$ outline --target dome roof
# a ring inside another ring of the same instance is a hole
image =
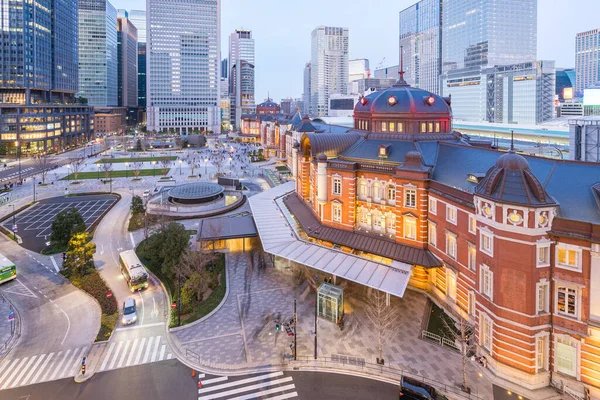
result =
[[[268,100],[264,102],[257,105],[257,108],[278,108],[279,106],[280,105],[274,102],[270,99],[268,99]]]
[[[543,186],[531,170],[527,159],[511,149],[508,153],[504,154],[497,159],[496,164],[487,171],[484,177],[475,188],[475,193],[481,196],[498,202],[522,205],[535,206],[542,206],[555,204],[555,202],[546,192]]]
[[[422,114],[433,114],[437,116],[450,116],[451,109],[447,101],[443,98],[435,94],[425,90],[413,87],[399,81],[397,84],[385,90],[373,93],[361,99],[354,108],[354,113],[389,114],[403,114],[404,117],[416,116]]]

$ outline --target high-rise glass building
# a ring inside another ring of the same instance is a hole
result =
[[[118,60],[117,37],[117,10],[108,0],[79,0],[79,96],[87,99],[89,104],[95,106],[118,106]]]
[[[138,37],[138,58],[137,62],[138,66],[138,106],[144,110],[146,106],[146,12],[142,10],[131,10],[129,13],[129,19],[137,29]]]
[[[465,68],[490,67],[501,65],[510,65],[535,60],[537,55],[537,0],[443,0],[442,53],[442,72]]]
[[[584,89],[600,84],[600,29],[597,29],[576,34],[575,63],[576,76],[575,87],[576,95],[579,97],[583,96]]]
[[[220,65],[220,0],[147,0],[147,120],[148,130],[164,131],[169,130],[184,134],[198,130],[220,131],[219,69]]]
[[[302,113],[306,115],[312,115],[311,92],[311,64],[309,61],[305,66],[303,74],[303,104],[304,102]]]
[[[399,13],[400,44],[403,54],[403,65],[405,72],[405,80],[411,85],[435,93],[440,93],[439,78],[441,73],[442,29],[442,0],[422,0]]]
[[[21,154],[54,151],[88,140],[93,132],[93,114],[90,108],[76,103],[75,96],[77,89],[77,0],[39,0],[35,2],[21,1],[0,1],[0,116],[0,154],[5,155],[11,154],[16,155],[18,146]]]
[[[231,120],[235,127],[240,128],[241,118],[242,114],[256,113],[254,76],[255,60],[255,43],[250,30],[237,30],[230,35],[229,42],[229,86],[231,101]]]
[[[138,79],[137,72],[138,66],[137,29],[129,19],[127,11],[119,9],[118,12],[117,30],[118,46],[118,105],[121,107],[138,107],[138,90],[137,85]]]
[[[348,28],[319,26],[312,31],[311,38],[311,91],[312,113],[315,116],[328,116],[329,96],[332,94],[347,94],[347,83],[349,79],[349,64],[348,53],[349,37]]]
[[[353,60],[349,60],[349,81],[347,82],[352,82],[357,81],[361,79],[370,78],[369,59],[355,59]]]

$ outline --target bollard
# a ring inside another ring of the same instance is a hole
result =
[[[196,373],[194,369],[192,369],[191,376],[194,377],[196,376]]]

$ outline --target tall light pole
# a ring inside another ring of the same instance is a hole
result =
[[[153,167],[153,175],[155,178],[155,169],[156,161],[152,161]]]
[[[16,150],[16,156],[18,160],[18,170],[19,182],[21,182],[21,165],[20,156],[19,145],[19,141],[17,141],[15,142]]]
[[[72,180],[71,179],[70,174],[70,169],[71,165],[69,164],[67,164],[66,167],[67,167],[68,177],[68,181]]]
[[[97,164],[97,177],[98,181],[100,179],[99,175],[100,167],[101,169],[101,164]]]
[[[180,158],[179,162],[180,176],[182,175],[182,162],[183,162]]]
[[[15,210],[15,205],[13,204],[9,205],[13,208],[13,225],[12,230],[13,234],[13,238],[16,242],[15,225],[16,227]]]
[[[129,163],[127,162],[125,163],[126,169],[126,178],[128,178],[128,169]]]
[[[205,158],[205,175],[207,175],[207,168],[208,158]]]

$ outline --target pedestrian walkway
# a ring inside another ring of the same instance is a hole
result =
[[[49,381],[70,377],[74,376],[77,373],[83,357],[88,351],[89,347],[81,347],[62,351],[24,357],[16,359],[7,359],[0,363],[0,390],[7,389]]]
[[[103,354],[101,363],[98,372],[154,362],[161,361],[174,358],[172,353],[167,350],[168,348],[165,340],[163,336],[154,336],[150,337],[144,337],[120,341],[111,341],[108,347]]]
[[[233,400],[259,399],[268,400],[278,400],[289,399],[298,397],[292,377],[288,376],[286,377],[283,372],[276,372],[252,376],[234,377],[223,376],[213,377],[207,377],[203,374],[198,375],[202,386],[198,391],[198,400],[210,400],[226,398]]]
[[[0,294],[0,318],[5,318],[5,322],[0,325],[0,356],[4,355],[7,351],[11,349],[14,342],[13,338],[15,333],[16,327],[16,320],[14,320],[11,324],[7,319],[12,310],[12,306],[4,296],[5,295]],[[16,318],[16,314],[13,314],[15,317]]]

